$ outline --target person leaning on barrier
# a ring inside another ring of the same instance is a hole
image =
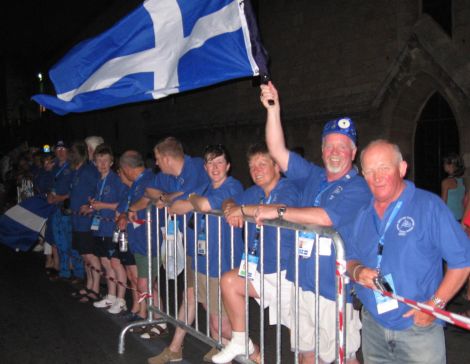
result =
[[[119,264],[115,264],[114,269],[118,272],[118,281],[125,283],[129,282],[131,287],[132,301],[132,306],[123,317],[130,319],[141,318],[136,314],[140,311],[139,295],[137,289],[137,282],[138,278],[137,267],[134,256],[126,247],[124,242],[124,247],[118,247],[116,252],[120,263],[126,271],[121,270]],[[127,233],[127,220],[125,212],[128,211],[129,203],[129,192],[133,182],[129,180],[119,167],[117,173],[121,181],[126,187],[124,192],[120,199],[119,203],[116,209],[115,218],[115,223],[118,230],[118,240],[120,235],[121,236],[125,237]],[[109,312],[114,313],[118,309],[112,307]],[[112,258],[112,264],[117,263]]]
[[[241,183],[228,175],[230,167],[230,158],[226,149],[221,145],[210,145],[205,148],[204,156],[205,168],[211,181],[196,188],[193,192],[189,194],[187,200],[176,200],[169,209],[170,214],[188,214],[187,241],[187,246],[191,248],[192,255],[190,256],[192,263],[191,268],[192,274],[187,275],[193,277],[196,268],[194,255],[198,254],[197,261],[198,300],[207,311],[206,295],[207,291],[206,281],[207,273],[209,275],[210,329],[212,338],[218,341],[218,295],[219,241],[218,217],[209,215],[207,222],[210,230],[206,233],[206,216],[199,213],[196,220],[190,213],[195,210],[202,212],[208,212],[221,208],[224,200],[243,191]],[[238,262],[241,256],[242,248],[241,229],[234,229],[234,251],[231,253],[231,229],[226,222],[222,220],[221,229],[221,273],[228,271],[231,266],[231,257]],[[171,361],[182,360],[182,346],[184,338],[186,332],[178,326],[171,343],[162,353],[148,360],[149,364],[162,364]],[[231,338],[231,328],[224,307],[221,301],[222,312],[221,342],[225,343]],[[191,325],[195,317],[195,302],[194,295],[188,298],[187,316],[188,325]],[[178,319],[184,322],[186,309],[183,303],[179,310]],[[213,355],[219,351],[214,348],[204,356],[204,361],[210,362]],[[197,226],[197,252],[194,248],[194,230]],[[206,271],[207,256],[209,259],[209,272]]]
[[[370,192],[364,180],[359,175],[353,164],[356,152],[356,129],[353,121],[348,118],[333,119],[325,124],[322,134],[322,157],[325,168],[320,167],[289,151],[286,147],[281,123],[279,97],[275,86],[271,83],[261,86],[261,102],[267,110],[266,139],[270,152],[289,181],[304,185],[300,207],[288,207],[282,210],[266,206],[260,208],[257,222],[278,217],[293,223],[330,226],[337,230],[344,240],[348,235],[355,213],[370,200]],[[316,298],[315,291],[315,281],[314,234],[300,232],[298,258],[299,270],[299,340],[297,344],[303,364],[313,363],[315,354],[315,316],[314,303]],[[330,239],[321,238],[319,242],[320,265],[319,269],[320,321],[320,346],[318,355],[324,362],[332,362],[335,358],[335,302],[336,298],[335,281],[336,260]],[[347,358],[349,362],[356,362],[355,353],[360,347],[360,324],[359,313],[353,309],[352,304],[348,303],[346,307],[347,331],[346,336]],[[287,270],[287,279],[295,283],[295,260],[296,254],[292,254]],[[294,351],[296,344],[295,315],[293,310],[291,316],[291,345]],[[294,302],[295,293],[293,289],[291,301]],[[349,293],[347,297],[348,302],[353,301]],[[267,100],[273,100],[274,104],[270,104]],[[295,308],[293,303],[290,308]]]
[[[286,179],[281,177],[279,166],[275,162],[270,155],[264,142],[250,146],[248,150],[247,157],[251,177],[255,184],[242,193],[224,202],[223,207],[224,213],[228,223],[236,227],[243,227],[245,217],[255,217],[258,211],[265,205],[271,205],[275,208],[283,206],[294,206],[299,204],[299,193],[296,187]],[[219,354],[214,355],[212,359],[214,363],[228,363],[237,356],[245,353],[245,278],[239,275],[244,275],[248,272],[249,297],[260,298],[261,282],[259,258],[261,245],[261,228],[249,223],[248,230],[248,238],[249,264],[247,269],[246,258],[240,262],[241,269],[237,268],[225,273],[222,278],[221,285],[223,301],[232,327],[232,339]],[[269,314],[270,324],[276,324],[277,312],[277,272],[277,227],[265,227],[263,236],[264,247],[264,305],[270,309]],[[290,297],[291,283],[285,279],[287,263],[294,244],[294,230],[281,229],[280,263],[281,269],[280,275],[282,304],[280,308],[282,324],[289,327],[290,321]],[[255,354],[255,348],[250,338],[248,345],[248,351],[250,355]]]
[[[121,230],[126,230],[128,235],[129,250],[134,256],[137,267],[138,278],[137,279],[137,288],[140,293],[148,292],[148,279],[149,273],[146,225],[143,221],[147,218],[145,208],[136,211],[131,209],[132,205],[140,199],[144,194],[147,187],[155,177],[153,172],[145,168],[144,162],[141,154],[135,151],[126,151],[120,158],[120,167],[121,171],[132,184],[128,192],[128,197],[126,206],[118,205],[118,212],[120,213],[117,224]],[[160,265],[156,258],[156,238],[152,235],[152,279],[157,276],[157,272]],[[134,317],[130,317],[130,321],[143,320],[147,317],[147,304],[146,300],[142,300],[139,305],[139,312]],[[155,302],[159,301],[158,289],[154,281],[154,289],[153,291]],[[135,217],[132,222],[128,217],[131,211]],[[166,325],[160,325],[162,332],[166,330]]]
[[[443,309],[463,284],[470,271],[470,242],[451,212],[437,195],[417,188],[412,182],[404,180],[407,166],[397,145],[384,140],[378,140],[369,144],[361,153],[361,163],[364,176],[372,192],[373,198],[358,214],[348,243],[347,264],[348,274],[357,282],[356,291],[363,304],[363,351],[365,363],[445,363],[446,359],[443,327],[441,321],[432,316],[403,304],[372,290],[380,287],[403,297]],[[443,278],[442,258],[447,262],[448,268]]]

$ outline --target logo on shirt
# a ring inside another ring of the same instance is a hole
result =
[[[106,195],[108,195],[111,191],[111,186],[105,186],[104,191],[103,189],[103,194]]]
[[[397,223],[397,229],[399,233],[399,236],[405,236],[414,229],[415,223],[413,218],[409,216],[405,216],[405,217],[400,218]]]
[[[336,196],[334,196],[339,194],[343,191],[343,187],[341,186],[337,186],[332,192],[329,197],[329,200],[333,200]]]

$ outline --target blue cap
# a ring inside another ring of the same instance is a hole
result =
[[[340,118],[338,119],[334,119],[327,122],[323,128],[322,137],[323,138],[329,134],[335,133],[339,133],[349,137],[355,144],[357,136],[355,125],[352,119],[348,118]]]
[[[55,149],[62,148],[66,148],[66,149],[68,148],[66,144],[63,140],[59,140],[55,145],[54,149],[55,147]]]

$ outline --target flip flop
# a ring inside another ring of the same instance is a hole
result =
[[[78,300],[80,301],[78,302],[85,303],[91,302],[91,303],[99,301],[101,299],[100,294],[92,290],[88,290],[87,288],[88,293]]]

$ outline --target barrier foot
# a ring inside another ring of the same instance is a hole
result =
[[[148,320],[146,320],[139,321],[129,324],[122,329],[119,336],[118,351],[119,354],[123,354],[125,350],[125,336],[128,331],[133,328],[137,327],[148,326],[146,325],[157,324],[166,323],[166,321],[162,318],[158,319]]]

